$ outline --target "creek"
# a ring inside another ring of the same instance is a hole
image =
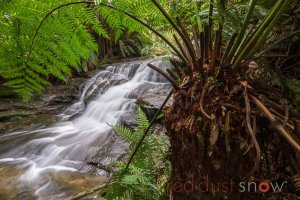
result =
[[[134,116],[137,108],[137,99],[146,92],[157,91],[168,91],[171,87],[167,80],[147,66],[149,62],[163,69],[170,67],[170,63],[160,58],[119,64],[109,66],[105,69],[98,72],[81,85],[80,97],[75,103],[60,113],[58,122],[41,129],[8,133],[0,135],[0,199],[39,199],[43,200],[62,199],[67,199],[87,188],[107,180],[106,172],[86,164],[88,162],[102,163],[105,167],[123,156],[127,145],[114,134],[110,125],[114,125],[123,121],[129,120],[129,116]]]

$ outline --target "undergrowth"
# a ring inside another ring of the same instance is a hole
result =
[[[111,183],[107,186],[106,190],[107,196],[105,196],[108,200],[125,199],[136,199],[141,200],[143,199],[156,200],[163,196],[166,193],[165,188],[170,171],[170,166],[169,161],[166,160],[166,152],[169,146],[167,136],[154,133],[152,129],[143,142],[130,165],[126,171],[126,162],[122,161],[117,161],[115,165],[117,169],[113,176]],[[131,155],[148,126],[149,122],[144,112],[139,107],[136,114],[136,119],[138,123],[138,126],[136,130],[123,126],[117,125],[113,127],[117,135],[130,145],[127,150],[127,155]]]

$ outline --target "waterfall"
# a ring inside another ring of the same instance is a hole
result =
[[[31,183],[42,181],[46,184],[42,185],[44,187],[48,184],[46,174],[50,171],[55,173],[61,171],[80,171],[84,172],[90,170],[86,163],[88,161],[101,162],[104,166],[111,163],[124,153],[125,144],[114,134],[110,125],[116,125],[122,116],[135,113],[137,107],[136,102],[137,98],[146,90],[150,90],[154,88],[169,88],[171,87],[167,80],[147,66],[149,62],[163,69],[170,67],[170,63],[161,59],[139,61],[128,63],[124,63],[110,66],[96,74],[85,82],[81,87],[81,95],[77,102],[72,105],[59,115],[61,120],[53,125],[42,129],[23,132],[17,132],[1,135],[0,140],[0,169],[4,166],[16,166],[23,171],[18,180],[29,187]],[[41,186],[36,193],[43,189]]]

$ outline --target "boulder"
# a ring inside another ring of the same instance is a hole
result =
[[[146,114],[149,119],[152,119],[161,106],[162,104],[165,100],[170,91],[170,88],[168,87],[164,88],[157,88],[145,90],[138,98],[137,101],[137,103],[142,109]],[[172,96],[167,103],[165,107],[167,107],[171,105],[173,100]]]
[[[20,119],[21,119],[30,115],[36,114],[34,112],[26,111],[3,111],[5,112],[0,112],[0,122],[13,120]]]

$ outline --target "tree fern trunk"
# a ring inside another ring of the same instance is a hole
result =
[[[258,116],[251,118],[256,133],[257,141],[264,152],[258,160],[261,160],[260,167],[253,170],[258,163],[256,159],[257,155],[255,148],[251,148],[249,141],[249,135],[245,121],[245,110],[236,108],[243,105],[240,92],[232,96],[230,101],[233,106],[228,105],[219,107],[214,104],[214,100],[217,94],[221,100],[227,98],[223,91],[219,91],[214,94],[210,93],[205,93],[204,101],[205,109],[212,119],[210,120],[204,117],[200,109],[200,103],[201,99],[200,95],[196,95],[201,93],[201,84],[197,81],[193,81],[182,91],[178,91],[173,94],[174,99],[173,106],[166,110],[164,123],[166,127],[168,136],[170,140],[170,152],[169,157],[171,164],[171,177],[167,187],[169,195],[175,200],[193,200],[250,199],[277,198],[273,196],[278,194],[273,192],[265,193],[259,192],[258,187],[259,183],[265,180],[273,179],[280,184],[280,180],[288,181],[288,173],[280,171],[286,167],[287,159],[277,147],[283,146],[285,142],[279,138],[277,133],[273,131],[267,126],[268,122],[265,118]],[[242,182],[248,183],[253,181],[257,188],[251,188],[249,192],[240,192],[244,189],[239,185]],[[285,148],[290,148],[287,144]],[[269,160],[267,158],[277,158]]]
[[[165,123],[171,146],[170,153],[171,169],[172,167],[171,178],[168,188],[169,192],[175,200],[184,200],[199,199],[203,200],[222,199],[226,196],[230,199],[238,199],[239,195],[234,189],[233,182],[237,182],[240,177],[247,177],[244,173],[251,170],[251,161],[247,164],[241,161],[243,157],[237,153],[235,162],[230,163],[226,153],[226,148],[224,142],[226,133],[216,132],[214,122],[210,122],[202,117],[200,110],[194,109],[199,107],[199,102],[191,102],[190,98],[178,93],[174,93],[174,100],[175,98],[174,106],[165,113],[166,117]],[[239,148],[232,141],[231,148]],[[217,148],[219,152],[214,151],[213,148]],[[194,88],[191,85],[190,89]],[[217,192],[221,190],[224,192]],[[215,141],[216,143],[212,145]]]

